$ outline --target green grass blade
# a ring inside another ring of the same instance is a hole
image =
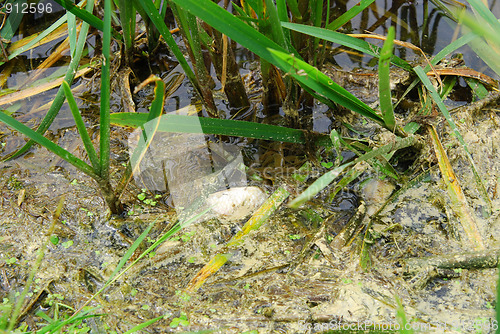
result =
[[[332,202],[337,194],[343,189],[350,183],[358,178],[367,169],[362,167],[358,168],[354,167],[354,168],[349,169],[338,183],[329,191],[328,200],[330,202]]]
[[[164,106],[165,98],[165,92],[166,86],[163,80],[159,77],[155,77],[154,99],[151,104],[150,113],[149,111],[147,120],[150,121],[162,115]]]
[[[143,130],[141,134],[142,136],[138,142],[136,147],[129,161],[132,173],[133,175],[137,172],[144,157],[158,129],[161,119],[161,115],[163,111],[165,96],[165,82],[160,78],[154,76],[155,85],[154,94],[155,97],[151,105],[150,111],[147,115],[147,122],[142,125],[141,126]]]
[[[242,8],[237,5],[233,3],[232,5],[234,10],[240,15],[239,17],[240,19],[245,21],[257,23],[258,21],[258,19],[256,19],[249,17],[245,11]]]
[[[149,225],[134,242],[123,256],[121,260],[119,262],[112,274],[109,277],[105,284],[106,285],[108,285],[120,271],[126,263],[127,263],[138,248],[142,242],[147,236],[156,222],[156,220],[152,222]]]
[[[390,60],[393,54],[394,41],[395,35],[395,30],[392,25],[389,29],[387,36],[382,48],[379,60],[379,67],[378,71],[379,77],[379,92],[380,106],[386,127],[392,131],[395,129],[395,120],[392,102],[390,82]]]
[[[321,26],[323,13],[323,1],[313,0],[311,3],[312,6],[311,11],[311,20],[314,26],[319,27]]]
[[[298,24],[294,23],[282,22],[281,25],[286,28],[312,36],[348,47],[349,47],[377,58],[380,56],[381,49],[378,47],[365,41],[350,36],[326,29]],[[412,72],[413,70],[410,64],[404,60],[398,57],[393,55],[390,62],[397,66]]]
[[[37,334],[51,333],[60,333],[59,330],[65,326],[74,323],[90,318],[104,316],[101,314],[86,314],[96,310],[96,308],[91,310],[87,311],[82,315],[78,317],[70,319],[64,320],[59,319],[54,321],[54,320],[50,318],[46,319],[53,322],[50,325],[42,327],[40,330],[36,331]],[[43,312],[39,311],[41,312],[37,312],[37,316],[42,317]]]
[[[486,23],[491,27],[487,28],[498,37],[498,33],[500,30],[500,24],[495,16],[485,5],[482,1],[476,0],[467,0],[467,1],[472,7],[482,20],[478,20],[482,23]]]
[[[127,62],[131,63],[132,61],[134,45],[135,38],[136,22],[136,12],[134,6],[134,2],[129,0],[118,0],[119,11],[120,19],[121,26],[123,30],[123,37],[125,48],[125,53]]]
[[[414,330],[413,330],[411,325],[407,318],[405,311],[400,298],[396,295],[395,294],[396,308],[396,320],[399,325],[400,330],[398,334],[414,334]]]
[[[327,29],[335,31],[346,23],[348,22],[362,11],[372,4],[375,0],[361,0],[358,4],[353,7],[339,17],[333,21],[326,27]]]
[[[160,320],[165,318],[167,316],[163,315],[158,317],[157,317],[144,322],[136,326],[125,332],[123,333],[126,334],[131,334],[136,333],[145,328]]]
[[[90,138],[79,110],[70,88],[70,87],[64,80],[62,85],[65,92],[68,103],[76,125],[90,161],[96,173],[99,169],[99,159],[95,151],[94,147]]]
[[[367,160],[368,164],[380,175],[384,174],[398,181],[399,177],[397,172],[394,168],[388,161],[392,155],[383,154],[376,158],[372,158]],[[371,152],[373,148],[367,146],[360,142],[354,142],[350,144],[348,142],[341,138],[342,143],[349,149],[357,155],[362,157],[362,153],[356,148],[358,148],[367,152]]]
[[[498,46],[490,44],[491,38],[486,41],[482,38],[478,38],[470,42],[469,45],[478,56],[498,75],[500,75],[500,44],[497,44]],[[479,30],[478,33],[482,33]]]
[[[287,43],[285,43],[285,37],[283,33],[283,30],[281,26],[279,17],[277,9],[274,4],[273,0],[265,0],[266,8],[266,14],[269,16],[267,22],[270,26],[273,41],[274,41],[283,48],[287,48]],[[290,51],[292,50],[287,50]]]
[[[419,78],[425,87],[429,92],[434,101],[446,119],[455,136],[459,141],[467,152],[469,152],[467,146],[458,130],[458,129],[442,100],[427,76],[424,70],[420,66],[414,67],[414,69]]]
[[[172,7],[172,11],[174,14],[177,24],[177,25],[183,34],[187,41],[189,46],[192,50],[193,48],[193,44],[194,44],[192,36],[190,33],[190,28],[186,12],[174,5]],[[200,47],[199,44],[198,47]]]
[[[440,110],[443,114],[449,125],[454,135],[457,139],[461,145],[468,160],[471,165],[471,167],[478,189],[482,196],[484,201],[488,204],[489,213],[491,213],[493,207],[490,199],[487,193],[486,188],[478,172],[474,162],[467,145],[464,140],[459,131],[454,121],[439,95],[430,81],[425,72],[420,66],[414,68],[415,72],[418,76],[426,88],[429,92],[434,101]]]
[[[339,133],[334,129],[333,128],[330,135],[330,139],[332,143],[336,153],[335,164],[335,166],[339,166],[342,163],[343,159],[342,154],[341,156],[342,151],[341,140],[342,140]]]
[[[286,0],[286,2],[294,18],[295,19],[300,22],[301,20],[302,22],[302,17],[298,7],[298,3],[297,0]],[[287,19],[286,22],[288,21]],[[282,19],[281,21],[283,21]]]
[[[1,37],[10,41],[15,34],[19,26],[24,15],[22,11],[16,10],[12,10],[12,12],[8,15],[4,24],[0,32]],[[7,1],[7,3],[14,3],[19,6],[16,8],[25,8],[26,0],[22,0],[18,1]],[[3,15],[2,18],[3,21]]]
[[[286,0],[277,0],[276,3],[277,11],[279,20],[278,23],[283,34],[286,47],[286,49],[290,52],[292,52],[296,53],[295,49],[293,46],[291,34],[289,30],[281,28],[281,24],[279,21],[282,21],[289,22],[288,11],[286,4]],[[295,1],[295,5],[297,4]]]
[[[228,12],[214,2],[207,0],[170,0],[180,7],[201,19],[214,28],[225,34],[230,38],[269,62],[273,60],[272,55],[267,48],[269,48],[286,52],[286,50],[256,30]]]
[[[316,27],[320,27],[322,22],[323,10],[323,1],[317,0],[312,0],[314,1],[310,1],[311,9],[311,18],[312,24]],[[322,58],[322,53],[324,52],[317,52],[319,53],[314,53],[314,61],[312,64],[317,67],[318,61],[318,60]],[[313,43],[313,50],[320,50],[319,46],[320,40],[319,38],[314,38]]]
[[[295,209],[299,208],[300,206],[312,198],[331,183],[335,179],[347,168],[353,165],[354,161],[346,164],[342,165],[331,170],[324,174],[315,181],[303,192],[300,195],[290,202],[288,206]]]
[[[81,28],[78,40],[75,54],[68,67],[64,80],[69,84],[73,83],[74,76],[79,66],[80,61],[86,41],[89,25],[84,22]],[[53,122],[64,102],[65,97],[64,88],[60,87],[47,113],[36,130],[38,133],[43,135]],[[34,140],[29,140],[22,148],[8,159],[13,159],[23,154],[34,144]],[[92,10],[94,4],[94,0],[89,0],[87,3],[87,10]]]
[[[103,32],[104,26],[104,22],[92,14],[92,10],[88,10],[88,4],[87,6],[87,10],[84,10],[78,7],[70,0],[53,0],[80,19],[97,29]],[[121,39],[121,35],[113,30],[113,34],[115,38]]]
[[[467,84],[473,93],[473,102],[484,99],[489,95],[489,91],[488,90],[479,80],[470,78],[465,78],[464,76],[464,79]]]
[[[158,131],[181,133],[200,133],[200,124],[203,134],[213,134],[229,136],[237,136],[251,138],[277,141],[304,144],[306,139],[302,130],[288,128],[266,124],[233,120],[208,118],[193,116],[188,116],[171,114],[167,114],[162,116],[159,124]],[[148,114],[142,113],[115,113],[111,115],[112,124],[135,127],[141,127],[148,122]]]
[[[258,17],[262,20],[263,13],[264,11],[263,5],[263,1],[261,0],[246,0],[248,1],[244,1],[245,5],[245,7],[248,6],[254,10]],[[249,11],[246,12],[249,13]]]
[[[67,13],[68,38],[70,47],[70,52],[72,56],[76,52],[77,36],[77,32],[76,17],[71,13]]]
[[[383,119],[371,108],[335,82],[327,76],[314,67],[288,54],[274,50],[268,50],[274,55],[275,61],[280,68],[288,70],[288,73],[303,85],[307,86],[316,92],[341,105],[349,109],[373,120],[383,125]]]
[[[23,134],[30,138],[32,141],[37,143],[51,151],[66,161],[70,163],[83,172],[90,176],[94,178],[98,178],[94,171],[91,167],[81,160],[72,154],[35,131],[23,124],[18,121],[12,117],[0,112],[0,121],[8,125]]]
[[[154,5],[151,0],[134,0],[142,7],[163,37],[169,48],[172,52],[183,69],[186,75],[192,84],[201,96],[201,94],[198,83],[196,77],[191,69],[188,64],[182,52],[179,48],[169,31],[158,11]]]
[[[100,149],[99,156],[100,160],[99,165],[99,175],[106,181],[109,177],[110,142],[110,63],[111,27],[111,0],[104,0],[104,16],[103,39],[102,51],[103,61],[101,68],[101,85],[100,122]]]
[[[499,29],[495,30],[486,22],[481,21],[480,17],[476,18],[464,12],[460,17],[461,22],[476,34],[482,37],[473,40],[469,43],[470,47],[474,50],[483,61],[498,74],[500,74],[500,36],[498,33]]]
[[[500,37],[498,33],[500,30],[500,24],[494,14],[487,8],[483,2],[476,0],[468,0],[469,3],[473,9],[475,15],[471,15],[470,12],[461,8],[460,9],[452,8],[451,10],[447,10],[447,15],[463,25],[479,36],[483,37],[485,39],[480,38],[472,40],[469,45],[488,66],[498,74],[500,74]]]
[[[468,33],[455,40],[449,44],[440,51],[432,58],[431,63],[433,65],[435,65],[444,58],[449,55],[450,55],[458,49],[463,46],[467,44],[478,37],[477,35],[471,32]],[[427,65],[424,70],[428,71],[431,69],[429,65]]]
[[[381,156],[390,152],[396,151],[402,148],[410,146],[417,142],[416,137],[412,136],[404,138],[397,138],[396,142],[388,144],[370,151],[350,162],[333,169],[320,177],[300,195],[289,203],[289,207],[293,208],[297,208],[312,198],[328,185],[343,172],[346,168],[358,163],[358,162],[365,161]]]
[[[197,84],[198,84],[203,102],[209,114],[214,115],[216,114],[215,101],[214,103],[212,90],[209,88],[211,83],[211,78],[206,66],[205,61],[203,56],[201,36],[202,32],[210,39],[209,45],[211,45],[213,41],[204,30],[199,28],[196,17],[180,8],[172,4],[172,9],[181,29],[181,31],[188,41],[191,52],[189,54],[193,56],[192,63],[195,68],[195,72],[197,77]]]
[[[458,49],[463,46],[478,39],[477,35],[471,32],[469,32],[449,44],[445,47],[432,58],[431,63],[434,66],[438,64],[442,59],[451,54]],[[402,96],[395,106],[397,106],[412,89],[418,84],[419,80],[415,79],[407,88]],[[418,124],[412,123],[415,125],[411,125],[409,129],[414,132],[409,132],[405,130],[408,133],[414,133],[417,129]],[[424,69],[425,73],[431,70],[431,67],[428,63]],[[405,125],[405,129],[406,127],[409,125]]]

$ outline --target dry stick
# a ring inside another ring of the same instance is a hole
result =
[[[221,81],[222,91],[224,91],[226,83],[227,71],[227,61],[228,43],[228,39],[227,35],[223,34],[222,36],[223,46],[223,51],[222,68]]]
[[[224,253],[219,253],[197,273],[193,279],[191,280],[186,288],[186,292],[193,292],[199,289],[208,278],[211,275],[216,272],[230,259],[232,255],[231,251],[243,243],[245,239],[251,231],[256,230],[264,223],[267,221],[271,214],[275,212],[286,199],[289,195],[289,192],[281,185],[264,203],[252,216],[244,225],[241,231],[234,235],[226,245],[223,250]]]

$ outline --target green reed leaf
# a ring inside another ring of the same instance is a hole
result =
[[[24,15],[22,11],[18,10],[13,10],[7,17],[0,32],[0,36],[4,39],[11,40],[15,34],[19,26]],[[8,1],[4,4],[10,3],[14,3],[18,5],[17,9],[18,8],[25,8],[22,6],[26,4],[26,0],[21,0],[17,1]],[[6,16],[5,12],[3,12]],[[3,15],[2,18],[3,21]]]
[[[293,56],[276,50],[268,50],[273,54],[275,63],[302,84],[308,87],[327,98],[349,109],[373,120],[383,125],[383,119],[371,108],[335,82],[316,68]]]
[[[288,206],[295,209],[299,208],[303,204],[318,194],[322,190],[326,187],[335,179],[347,168],[353,165],[354,161],[346,164],[342,165],[331,170],[324,174],[320,177],[311,185],[303,192],[297,197],[290,202]]]
[[[229,136],[236,136],[252,138],[304,144],[306,139],[302,130],[288,128],[266,124],[233,120],[208,118],[193,116],[188,116],[171,114],[161,115],[158,131],[181,133],[194,133],[213,134]],[[148,122],[148,114],[142,113],[115,113],[111,115],[111,123],[118,125],[136,127],[141,127]],[[200,131],[200,124],[202,130]]]
[[[302,17],[298,7],[298,3],[297,0],[286,0],[286,2],[294,18],[295,19],[300,22],[301,20],[302,22]]]
[[[326,27],[327,29],[335,31],[346,23],[348,22],[362,11],[372,4],[375,0],[361,0],[360,2],[350,9],[344,13],[339,17],[333,21]]]
[[[170,0],[180,7],[206,22],[210,26],[225,34],[230,38],[269,62],[273,61],[272,55],[268,49],[275,49],[286,53],[286,50],[253,28],[225,10],[214,2],[207,0]]]
[[[0,112],[0,120],[4,123],[23,134],[29,138],[34,142],[46,148],[54,153],[60,157],[64,160],[70,163],[83,172],[90,176],[94,178],[98,178],[97,174],[96,174],[92,168],[83,161],[78,158],[66,150],[44,137],[39,133],[35,131],[23,124],[18,121],[12,117]]]
[[[88,4],[87,6],[87,10],[84,10],[75,5],[71,0],[53,0],[80,19],[97,29],[103,31],[104,25],[103,21],[93,15],[91,10],[88,10]],[[114,30],[113,29],[113,34],[115,38],[121,39],[121,35]]]
[[[384,120],[384,122],[388,129],[394,130],[396,124],[395,120],[391,94],[390,71],[390,60],[393,54],[394,41],[395,35],[395,30],[392,25],[389,29],[387,36],[382,48],[379,60],[379,67],[378,71],[379,77],[379,93],[380,107]]]
[[[135,38],[136,24],[136,11],[134,7],[134,2],[125,0],[118,0],[119,12],[121,26],[123,30],[123,37],[125,48],[125,54],[128,63],[132,61],[134,45]]]
[[[109,177],[110,142],[110,72],[111,60],[110,56],[111,36],[111,0],[104,0],[104,18],[102,51],[103,61],[101,68],[101,86],[100,121],[100,131],[99,174],[106,181]]]
[[[88,133],[81,115],[76,102],[71,91],[70,85],[64,80],[62,86],[65,92],[66,97],[77,128],[85,148],[90,161],[96,173],[99,169],[99,159],[97,155],[92,142]]]
[[[160,14],[151,0],[134,0],[142,7],[149,17],[155,26],[163,37],[169,48],[172,52],[183,69],[188,78],[197,91],[201,95],[197,79],[186,60],[182,52],[173,38],[169,30]]]
[[[404,138],[397,138],[395,142],[383,146],[375,149],[361,156],[350,162],[335,168],[323,175],[319,178],[301,194],[289,203],[289,207],[296,209],[315,196],[341,174],[345,169],[362,161],[367,161],[390,152],[394,152],[402,148],[410,146],[417,142],[416,137],[412,136]]]
[[[86,42],[87,34],[90,25],[84,22],[81,27],[75,53],[68,67],[64,80],[70,85],[73,81],[74,77],[79,65]],[[36,130],[40,134],[44,134],[53,122],[64,102],[65,96],[63,87],[61,85],[47,113]],[[34,144],[34,140],[29,140],[24,146],[10,157],[7,159],[11,160],[23,154]],[[88,0],[86,10],[93,10],[94,0]]]
[[[377,58],[380,57],[381,49],[378,47],[365,41],[340,33],[322,28],[303,25],[294,23],[282,22],[281,25],[286,28],[312,36],[345,46],[359,51]],[[410,64],[404,60],[398,57],[393,55],[390,62],[397,66],[412,72],[413,70]]]

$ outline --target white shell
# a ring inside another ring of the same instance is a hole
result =
[[[207,203],[216,217],[223,221],[238,221],[248,216],[261,206],[268,196],[259,188],[251,186],[249,187],[236,187],[214,193],[208,196]]]

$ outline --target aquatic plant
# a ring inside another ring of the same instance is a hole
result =
[[[437,91],[427,78],[434,65],[462,45],[478,39],[474,33],[467,34],[449,45],[422,67],[413,67],[405,61],[393,55],[392,50],[395,43],[394,30],[389,30],[382,48],[348,35],[335,31],[373,1],[363,1],[332,22],[325,20],[321,1],[308,1],[307,11],[300,10],[296,0],[248,1],[234,7],[236,16],[209,0],[172,0],[171,4],[194,70],[193,72],[164,22],[168,6],[148,0],[118,1],[118,16],[122,29],[122,35],[111,29],[112,2],[104,1],[104,22],[92,15],[92,3],[88,3],[84,11],[67,0],[57,0],[71,12],[85,21],[77,41],[75,32],[69,32],[72,60],[67,75],[52,106],[36,132],[4,113],[0,113],[0,120],[29,137],[31,141],[13,156],[16,157],[25,152],[33,142],[44,146],[96,180],[112,213],[121,213],[122,207],[119,199],[124,186],[112,187],[109,179],[111,123],[142,128],[148,122],[157,122],[156,131],[196,133],[200,127],[190,127],[194,118],[201,126],[202,133],[245,137],[294,143],[308,144],[312,141],[319,146],[333,146],[338,155],[334,162],[325,163],[324,168],[332,168],[288,204],[293,208],[298,208],[341,177],[332,188],[332,197],[362,173],[355,168],[366,161],[377,171],[395,179],[401,177],[389,162],[396,150],[423,143],[413,134],[423,125],[403,119],[396,119],[390,89],[389,66],[395,65],[415,74],[418,78],[411,87],[417,87],[422,96],[431,97],[448,122],[453,132],[466,152],[485,200],[488,198],[469,152],[442,100],[450,88]],[[305,98],[309,102],[314,98],[333,107],[337,104],[349,109],[377,123],[398,135],[392,143],[380,143],[380,147],[371,147],[354,138],[342,138],[335,129],[328,136],[297,129],[250,122],[223,119],[215,107],[211,91],[213,83],[201,53],[204,49],[209,52],[217,74],[232,109],[236,110],[248,107],[248,99],[232,55],[230,39],[239,43],[259,56],[264,88],[263,103],[269,109],[282,105],[289,126],[301,126],[298,101]],[[136,10],[147,24],[151,53],[160,33],[183,68],[194,90],[212,118],[175,115],[162,116],[165,93],[165,82],[153,76],[148,82],[155,85],[155,95],[149,113],[122,113],[110,114],[110,46],[112,38],[122,39],[126,63],[131,67],[134,51]],[[322,54],[328,42],[336,43],[379,59],[379,90],[380,110],[376,110],[362,102],[321,72]],[[89,23],[103,32],[103,61],[101,65],[101,97],[99,150],[94,147],[72,94],[70,86],[80,61]],[[88,159],[88,163],[78,158],[43,136],[62,105],[66,97]],[[450,183],[447,188],[456,208],[465,212],[458,216],[468,219],[462,223],[471,241],[477,248],[483,247],[483,242],[466,210],[467,204],[460,201],[463,196],[459,187]],[[99,293],[120,277],[120,272],[152,227],[153,222],[131,247]],[[466,16],[456,16],[459,20],[470,25],[475,34],[481,34],[493,51],[500,44],[490,30],[476,24]],[[443,174],[454,177],[437,136],[430,130]],[[136,259],[134,264],[187,224],[179,223]],[[231,256],[223,254],[207,265],[205,272],[212,273]],[[138,147],[131,157],[143,155],[155,134],[143,132],[145,145]],[[473,2],[480,16],[491,21],[487,24],[493,29],[497,29],[497,23],[478,3]],[[347,148],[359,156],[348,162],[343,162],[340,152]],[[68,324],[59,319],[46,319],[56,330]],[[204,281],[195,277],[189,289],[195,290]],[[227,246],[237,246],[240,233]],[[127,180],[132,172],[130,164],[123,179]],[[74,17],[68,26],[76,32]],[[365,226],[365,240],[368,240],[369,226]],[[69,320],[80,321],[77,312]],[[364,259],[367,250],[366,243],[361,252]],[[6,60],[13,59],[13,52]],[[6,321],[0,317],[0,324]]]
[[[20,131],[31,139],[13,158],[25,152],[35,142],[46,147],[96,180],[112,213],[120,213],[123,209],[119,199],[125,183],[121,182],[117,189],[113,189],[109,181],[110,123],[132,126],[141,126],[162,114],[165,87],[161,80],[151,79],[156,86],[154,100],[149,114],[121,113],[110,115],[109,103],[110,73],[109,45],[113,37],[123,40],[126,63],[130,65],[134,47],[137,11],[147,23],[150,40],[159,32],[180,64],[210,115],[218,118],[211,94],[212,83],[202,58],[200,44],[209,51],[219,79],[224,85],[233,89],[225,92],[234,109],[248,106],[238,69],[234,64],[227,38],[237,42],[260,57],[264,89],[264,105],[282,105],[289,125],[298,125],[298,101],[303,98],[296,93],[301,91],[331,106],[336,103],[376,122],[403,137],[419,128],[417,124],[396,124],[390,91],[389,68],[390,64],[415,72],[424,83],[427,83],[425,73],[392,54],[394,31],[390,31],[382,48],[351,36],[334,31],[372,2],[367,0],[330,23],[322,17],[330,18],[318,1],[308,1],[308,12],[298,8],[296,1],[246,1],[239,7],[234,5],[236,16],[211,1],[173,0],[171,4],[195,72],[193,72],[164,22],[166,6],[159,7],[150,0],[139,0],[133,3],[118,0],[119,18],[122,29],[121,35],[111,28],[112,4],[105,2],[104,21],[92,15],[92,2],[84,10],[66,0],[58,0],[68,11],[68,17],[75,15],[85,21],[77,42],[75,33],[71,33],[70,44],[73,58],[66,77],[50,109],[35,132],[6,114],[0,114],[0,120]],[[333,81],[318,69],[323,60],[322,53],[316,52],[320,41],[336,43],[379,59],[379,81],[380,111],[374,110]],[[103,60],[101,67],[100,141],[98,151],[94,148],[70,90],[72,75],[79,63],[89,24],[103,32]],[[289,142],[306,143],[306,133],[300,130],[256,123],[199,117],[204,133],[239,136]],[[61,108],[65,96],[68,101],[79,133],[82,139],[90,165],[42,136]],[[184,116],[167,116],[158,121],[158,131],[179,130],[185,121]],[[396,179],[397,174],[384,157],[366,160],[377,170]],[[443,57],[472,39],[463,38],[453,43],[430,61],[430,69]],[[315,141],[317,145],[332,145],[326,136],[318,135]],[[133,154],[141,156],[147,150],[147,145]],[[70,19],[70,31],[76,31],[75,21]],[[133,171],[129,167],[123,179],[128,179]],[[313,36],[312,42],[305,43],[305,35]],[[345,147],[352,148],[344,141],[336,141]],[[480,179],[470,158],[476,179]],[[444,115],[452,125],[452,120],[444,110]],[[430,86],[426,85],[432,96],[436,98]],[[195,131],[188,126],[181,131]],[[278,82],[285,83],[281,89]],[[322,181],[323,187],[329,184]],[[282,89],[284,94],[277,94]]]
[[[335,102],[376,121],[389,128],[395,128],[391,121],[386,122],[381,115],[335,83],[314,67],[302,60],[309,58],[310,63],[322,63],[316,52],[311,51],[318,46],[319,37],[315,39],[304,56],[297,53],[290,55],[294,50],[290,31],[282,27],[278,16],[284,19],[286,15],[284,2],[280,1],[275,5],[268,1],[266,9],[257,2],[249,2],[250,7],[246,6],[238,11],[243,15],[250,18],[251,11],[257,10],[258,18],[249,24],[231,14],[211,1],[173,2],[177,18],[190,48],[190,55],[197,71],[195,76],[163,21],[165,10],[160,13],[150,0],[141,0],[132,5],[124,1],[119,2],[123,36],[118,35],[111,27],[112,6],[105,1],[104,22],[92,15],[93,3],[88,2],[86,9],[82,9],[67,1],[57,1],[68,10],[67,18],[72,18],[73,13],[85,22],[76,41],[76,21],[72,19],[68,21],[72,60],[65,78],[66,83],[61,86],[55,100],[35,132],[11,116],[4,113],[0,114],[0,120],[27,136],[31,140],[10,158],[14,158],[26,152],[34,142],[42,145],[90,176],[96,181],[112,213],[121,213],[123,209],[119,199],[121,191],[113,188],[109,181],[110,131],[110,47],[112,37],[123,38],[126,58],[130,61],[130,55],[133,51],[136,9],[141,14],[147,13],[149,20],[161,34],[169,47],[177,58],[194,87],[204,102],[210,114],[216,114],[210,95],[212,90],[207,85],[206,76],[200,55],[199,43],[203,39],[206,45],[222,43],[216,38],[222,37],[213,31],[211,37],[196,22],[195,15],[225,35],[240,43],[261,57],[261,67],[265,85],[269,86],[271,72],[276,77],[282,76],[272,69],[273,64],[292,77],[295,81],[286,80],[290,94],[285,111],[286,117],[297,118],[297,102],[300,97],[291,94],[298,83],[303,87],[304,91],[327,103]],[[70,90],[70,86],[83,51],[89,24],[103,31],[103,42],[101,72],[100,130],[99,151],[94,148]],[[65,96],[67,98],[90,163],[87,163],[43,136],[61,108]],[[275,140],[283,140],[283,136],[277,138],[274,133],[284,133],[287,138],[304,138],[304,134],[295,130],[283,128],[279,131],[269,126],[255,123],[240,124],[248,130],[232,131],[232,135],[251,136],[248,129],[257,129],[261,133],[268,133],[263,138]],[[155,89],[155,101],[147,118],[149,120],[160,115],[163,106],[164,86]],[[216,129],[212,133],[223,133],[235,124],[228,121],[222,120],[212,126]],[[318,27],[321,23],[321,9],[318,1],[310,20]],[[142,114],[115,116],[129,120],[142,117]],[[238,69],[232,66],[232,73],[226,72],[225,77],[238,77]],[[267,17],[271,17],[272,27],[264,25]],[[241,88],[232,93],[242,97]],[[239,102],[239,109],[248,103],[243,100]],[[300,13],[293,10],[295,17],[300,18]],[[223,59],[227,67],[227,50]],[[275,104],[269,96],[267,104]],[[228,96],[228,100],[234,102],[235,98]],[[295,38],[298,44],[302,43],[300,38]],[[372,48],[366,44],[365,49]],[[214,61],[219,61],[214,55]]]
[[[64,101],[64,95],[71,95],[68,84],[73,81],[75,71],[79,64],[86,41],[89,24],[83,23],[77,41],[75,33],[70,33],[70,47],[72,59],[65,78],[66,83],[61,86],[56,97],[49,110],[36,131],[33,130],[6,113],[0,112],[0,120],[30,138],[29,142],[11,158],[16,157],[25,152],[35,142],[43,146],[91,177],[96,181],[112,213],[117,214],[122,212],[123,208],[110,183],[109,176],[110,138],[110,125],[109,121],[110,109],[110,55],[111,33],[111,9],[110,1],[106,1],[103,31],[103,60],[101,68],[101,97],[99,154],[97,155],[91,142],[80,113],[72,108],[72,113],[91,163],[90,165],[47,138],[43,135],[57,115]],[[85,13],[92,12],[94,2],[88,1]],[[76,21],[72,20],[69,24],[70,31],[76,31]],[[74,101],[70,98],[70,105],[74,106]]]

